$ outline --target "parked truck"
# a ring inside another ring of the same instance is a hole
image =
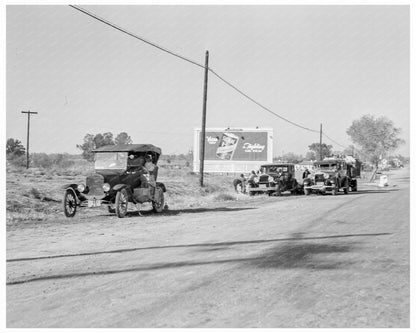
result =
[[[357,159],[351,156],[344,157],[331,157],[314,163],[314,172],[303,180],[304,195],[308,195],[312,193],[319,193],[323,194],[330,192],[335,196],[340,190],[346,194],[350,191],[355,192],[358,190],[358,185],[357,178],[360,178],[361,174],[361,162]]]

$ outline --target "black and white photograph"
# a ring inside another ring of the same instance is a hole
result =
[[[412,329],[411,251],[414,241],[411,223],[411,187],[413,117],[411,113],[411,45],[412,6],[411,2],[333,3],[226,2],[138,3],[26,3],[2,2],[4,73],[2,132],[6,151],[2,154],[3,282],[3,329],[120,329],[124,328],[259,329]]]

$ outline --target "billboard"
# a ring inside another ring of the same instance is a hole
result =
[[[252,129],[246,128],[234,129],[208,128],[205,132],[204,145],[205,143],[204,172],[247,172],[258,167],[260,164],[272,162],[273,142],[273,129]],[[194,153],[194,171],[199,173],[200,153],[200,139],[201,129],[195,129]]]

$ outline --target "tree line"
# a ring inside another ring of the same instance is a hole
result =
[[[77,148],[81,150],[83,158],[89,161],[93,161],[94,157],[93,150],[107,145],[125,144],[129,144],[133,143],[131,138],[126,132],[122,132],[118,134],[115,138],[111,132],[104,132],[106,133],[90,134],[85,134],[82,144],[77,144]]]
[[[289,162],[297,163],[303,160],[315,160],[319,159],[322,148],[322,158],[328,157],[334,154],[354,155],[365,161],[369,162],[377,167],[381,159],[385,157],[399,147],[405,141],[399,137],[401,129],[394,126],[394,123],[386,117],[382,116],[377,118],[373,115],[364,115],[359,119],[354,121],[346,131],[352,141],[359,149],[350,146],[342,151],[335,151],[332,145],[324,143],[313,143],[308,146],[309,150],[305,156],[289,153],[284,154],[276,158],[282,160]],[[83,139],[83,143],[75,145],[81,150],[83,158],[92,162],[94,157],[93,150],[106,145],[127,144],[131,144],[133,139],[125,132],[121,132],[115,136],[110,132],[94,134],[86,134]],[[18,139],[8,138],[6,145],[6,153],[8,161],[18,160],[22,160],[25,154],[25,148]],[[54,160],[63,161],[62,157],[58,157]]]

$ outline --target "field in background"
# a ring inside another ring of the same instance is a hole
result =
[[[72,183],[85,183],[85,177],[93,171],[93,164],[83,160],[77,160],[74,164],[66,168],[59,167],[45,168],[31,168],[17,167],[9,163],[7,165],[6,188],[6,221],[8,225],[22,223],[26,221],[38,221],[51,220],[63,217],[62,204],[63,192],[63,186]],[[231,175],[205,175],[203,189],[199,185],[199,175],[193,173],[188,166],[171,164],[173,165],[161,165],[159,172],[158,181],[165,183],[167,190],[166,200],[170,209],[182,209],[192,207],[205,207],[219,202],[237,200],[237,196],[233,189],[232,182],[235,176]],[[106,212],[105,207],[101,210]],[[239,198],[244,197],[240,194]]]

